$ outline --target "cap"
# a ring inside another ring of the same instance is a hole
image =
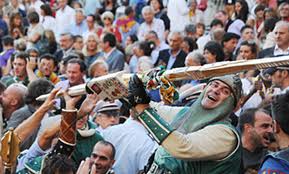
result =
[[[264,70],[263,73],[265,76],[267,74],[272,75],[278,70],[288,70],[289,72],[289,66],[280,66],[278,67],[271,67]]]
[[[96,104],[95,110],[93,110],[97,113],[99,113],[109,111],[115,111],[120,109],[120,107],[116,102],[110,103],[112,102],[100,101]]]

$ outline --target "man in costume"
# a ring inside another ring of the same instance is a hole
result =
[[[129,96],[123,100],[132,108],[133,113],[132,115],[138,119],[150,133],[154,139],[161,145],[157,150],[155,154],[154,161],[148,172],[150,174],[176,173],[188,174],[197,173],[208,174],[212,173],[217,174],[236,173],[240,172],[241,157],[240,138],[237,132],[230,123],[228,116],[236,106],[241,96],[242,84],[239,77],[232,75],[212,78],[209,82],[207,86],[196,101],[191,107],[177,108],[166,106],[159,106],[156,104],[150,103],[150,99],[147,94],[140,79],[135,74],[130,81],[129,86]],[[169,119],[173,122],[168,123]],[[155,108],[151,108],[150,105]]]
[[[272,173],[281,174],[285,173],[284,174],[288,173],[289,169],[289,119],[288,115],[289,103],[289,93],[288,91],[284,94],[282,94],[276,97],[273,101],[271,105],[272,107],[272,111],[273,119],[275,120],[276,124],[276,139],[279,146],[281,150],[268,155],[263,162],[259,171],[260,174],[268,174]]]

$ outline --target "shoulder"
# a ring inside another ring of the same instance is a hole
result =
[[[264,174],[273,174],[274,171],[275,173],[276,174],[282,174],[287,172],[288,170],[289,172],[289,166],[288,162],[285,161],[274,157],[272,155],[268,155],[265,159],[263,163],[260,168],[259,173]]]

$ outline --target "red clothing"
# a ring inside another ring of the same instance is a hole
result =
[[[112,27],[112,29],[111,27],[109,31],[114,34],[118,42],[121,43],[122,39],[121,37],[121,33],[119,31],[116,27]],[[100,37],[104,29],[105,28],[99,28],[97,32],[97,35]]]

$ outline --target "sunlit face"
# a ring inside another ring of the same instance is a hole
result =
[[[222,103],[232,94],[230,89],[229,86],[222,82],[218,80],[215,80],[210,83],[207,88],[203,98],[201,102],[201,106],[202,105],[204,109],[213,109],[217,107]]]
[[[277,71],[273,73],[270,77],[272,81],[272,84],[277,87],[283,88],[283,84],[284,80],[285,79],[287,75],[286,76],[286,71],[278,70]]]
[[[149,12],[147,11],[143,13],[143,17],[146,23],[151,23],[153,21],[154,15],[152,12]]]
[[[288,4],[284,5],[281,9],[280,7],[279,15],[280,13],[280,17],[284,18],[288,18],[289,16],[289,5]]]
[[[160,5],[158,1],[156,0],[151,0],[150,4],[152,8],[156,11],[160,10]]]
[[[255,114],[255,121],[253,126],[251,125],[249,126],[250,130],[251,138],[254,143],[257,146],[255,147],[260,147],[267,148],[271,142],[270,141],[270,135],[273,134],[273,121],[270,115],[267,114],[261,111],[257,111]]]
[[[89,36],[86,43],[87,45],[87,50],[89,50],[93,51],[97,50],[97,42],[94,36]]]
[[[54,61],[51,59],[43,59],[45,58],[41,59],[40,64],[40,65],[39,69],[41,73],[47,77],[48,77],[53,73],[54,69]]]
[[[82,51],[84,44],[83,38],[80,37],[76,38],[76,39],[73,45],[73,48],[76,50]]]
[[[79,25],[80,25],[83,20],[84,20],[84,16],[81,12],[77,12],[75,15],[76,24]]]
[[[178,34],[173,34],[171,35],[170,35],[168,39],[169,45],[172,51],[176,51],[180,49],[181,48],[182,40],[181,36]]]
[[[76,63],[68,63],[66,70],[67,77],[71,86],[73,86],[78,85],[83,83],[83,78],[84,74],[80,69],[80,65]]]
[[[97,143],[95,146],[91,155],[91,160],[93,165],[95,165],[96,171],[94,174],[106,174],[108,170],[112,167],[115,161],[116,160],[112,159],[112,150],[110,146]]]
[[[241,35],[243,40],[243,41],[247,41],[255,39],[254,38],[254,33],[253,29],[249,28],[248,28],[244,29],[244,30]]]
[[[274,30],[276,44],[280,47],[282,47],[287,46],[288,48],[289,42],[289,33],[288,29],[289,31],[288,27],[287,27],[283,25],[284,26],[276,26]]]
[[[94,20],[92,16],[87,16],[86,20],[88,28],[90,29],[94,28]]]
[[[118,124],[119,124],[119,116],[113,116],[105,114],[99,113],[96,118],[95,121],[99,126],[104,129],[110,126],[112,126]]]
[[[92,75],[92,77],[99,77],[105,75],[109,74],[108,73],[108,69],[106,68],[107,67],[101,64],[100,64],[97,66],[96,67]]]
[[[236,2],[235,5],[235,11],[238,15],[239,14],[242,8],[242,4],[241,6],[240,2]]]
[[[27,73],[26,72],[26,61],[20,58],[16,58],[13,62],[13,68],[14,76],[21,78],[25,77]]]
[[[250,46],[246,45],[242,45],[240,48],[239,53],[243,60],[244,59],[246,60],[253,59],[255,58],[255,56],[252,51]]]

